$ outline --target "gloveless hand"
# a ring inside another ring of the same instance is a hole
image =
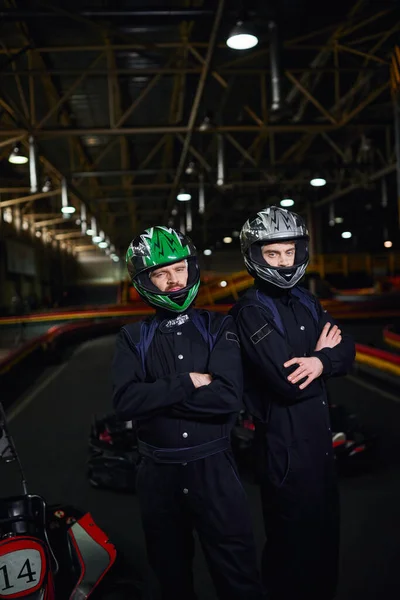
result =
[[[306,388],[310,383],[321,375],[323,371],[323,365],[319,358],[315,357],[294,357],[282,365],[287,368],[295,364],[299,365],[297,369],[287,378],[290,383],[295,384],[302,379],[306,377],[307,379],[298,388],[302,390]]]
[[[194,372],[189,374],[193,383],[193,385],[197,388],[207,385],[208,385],[212,382],[212,378],[210,374],[206,374],[198,373]]]
[[[318,351],[324,348],[332,348],[339,344],[342,340],[341,334],[341,330],[335,325],[331,326],[329,322],[325,324],[316,345],[315,350]]]

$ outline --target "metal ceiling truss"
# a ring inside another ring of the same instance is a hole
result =
[[[3,157],[11,145],[20,142],[26,147],[29,135],[38,141],[41,162],[47,174],[54,178],[55,190],[27,195],[29,187],[16,180],[15,187],[7,184],[0,188],[0,209],[24,204],[23,212],[32,218],[41,213],[33,207],[40,200],[42,213],[46,218],[35,222],[35,228],[50,222],[55,203],[42,204],[60,193],[59,182],[66,176],[77,207],[82,201],[90,214],[97,217],[101,227],[118,240],[123,215],[132,235],[158,215],[158,220],[167,222],[181,181],[190,189],[198,189],[201,175],[212,196],[205,221],[210,223],[213,212],[224,193],[281,187],[287,189],[306,188],[313,165],[308,159],[314,144],[323,144],[324,164],[329,164],[329,177],[337,187],[314,205],[318,207],[334,201],[370,181],[386,176],[395,169],[394,139],[390,132],[392,116],[365,112],[379,101],[388,102],[391,41],[400,29],[400,21],[392,21],[389,29],[385,19],[392,14],[389,9],[366,15],[364,0],[355,2],[342,22],[283,42],[286,57],[293,56],[293,66],[287,63],[279,74],[286,92],[282,114],[274,115],[270,105],[268,82],[274,67],[269,45],[226,62],[218,61],[219,51],[226,46],[217,39],[225,5],[224,0],[218,0],[213,15],[208,42],[192,41],[193,21],[179,23],[179,41],[132,42],[132,36],[111,28],[107,30],[85,15],[75,15],[45,3],[48,9],[87,25],[102,43],[52,46],[36,44],[26,23],[19,19],[15,25],[21,39],[21,47],[10,47],[3,41],[0,48],[1,94],[0,147]],[[88,126],[76,123],[70,99],[78,92],[85,94],[84,84],[93,79],[106,81],[108,122]],[[362,135],[380,135],[384,131],[386,148],[379,148],[382,166],[362,177],[362,165],[354,165],[348,153]],[[221,88],[220,109],[212,126],[205,130],[200,121],[200,110],[209,78]],[[258,105],[246,100],[246,93],[232,99],[242,120],[221,121],[227,101],[240,78],[252,89],[258,89]],[[125,67],[117,63],[118,52],[159,52],[159,66]],[[142,123],[137,117],[147,102],[156,97],[167,109],[166,123]],[[226,176],[223,187],[216,184],[217,158],[216,135],[226,139]],[[50,141],[69,147],[69,162],[56,166],[41,145]],[[146,77],[145,85],[133,96],[128,97],[121,83],[126,78]],[[152,141],[134,165],[131,142],[140,143],[148,137]],[[104,186],[105,171],[101,169],[111,159],[121,167],[108,169],[119,182]],[[169,98],[159,98],[161,81],[173,77]],[[69,68],[53,66],[52,56],[71,55]],[[185,169],[189,160],[196,162],[196,177],[185,180]],[[83,141],[88,137],[104,139],[95,152]],[[188,77],[198,79],[189,106]],[[4,0],[7,9],[23,16],[14,0]],[[160,194],[159,207],[147,198],[150,190]],[[80,232],[68,232],[66,240],[78,238]],[[332,90],[331,101],[327,100],[326,87]],[[246,175],[246,164],[253,169],[252,176]],[[77,66],[73,62],[77,54],[81,56]],[[115,211],[110,210],[110,203],[118,204]],[[45,97],[48,107],[43,111]]]

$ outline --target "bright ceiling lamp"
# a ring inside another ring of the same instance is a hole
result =
[[[108,247],[108,243],[105,241],[100,241],[98,244],[99,248],[104,249]]]
[[[224,288],[225,287],[227,287],[228,283],[227,285],[227,281],[223,280],[221,281],[220,282],[220,286]]]
[[[326,179],[322,177],[313,177],[310,181],[310,185],[314,187],[322,187],[326,185]]]
[[[112,253],[111,258],[114,262],[119,262],[119,260],[120,260],[118,256],[114,254],[113,255]]]
[[[76,210],[74,206],[62,206],[61,211],[62,213],[68,215],[66,214],[71,214],[75,213]]]
[[[286,208],[290,207],[294,205],[294,200],[289,198],[285,198],[280,201],[280,205],[285,208]]]
[[[13,148],[9,156],[8,161],[13,164],[19,165],[26,164],[29,160],[27,156],[26,156],[21,148],[20,144],[16,144]]]
[[[91,226],[86,229],[86,234],[93,237],[97,232],[97,228],[96,219],[93,217],[91,217],[90,225]]]
[[[42,188],[42,192],[46,193],[52,190],[52,182],[50,178],[48,177],[46,177],[43,184]]]
[[[177,200],[183,202],[192,200],[191,199],[191,194],[187,192],[183,189],[181,189],[179,193],[177,195]]]
[[[75,213],[75,207],[69,204],[68,193],[67,183],[65,177],[63,177],[61,183],[61,197],[62,203],[61,212],[65,215],[69,215]]]
[[[232,237],[228,236],[227,236],[223,238],[223,242],[226,244],[228,244],[232,243]]]
[[[387,248],[391,248],[393,245],[392,241],[388,240],[387,239],[384,243],[384,247]]]
[[[206,256],[210,256],[212,254],[212,250],[210,249],[205,249],[203,252],[204,255]]]
[[[352,237],[352,233],[349,231],[344,231],[343,233],[342,231],[341,237],[344,239],[350,239]]]
[[[254,47],[258,44],[258,38],[254,33],[251,27],[244,25],[243,21],[238,21],[235,26],[231,31],[226,41],[227,46],[232,49],[237,50],[245,50],[250,49]]]

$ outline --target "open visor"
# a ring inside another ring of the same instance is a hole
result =
[[[261,267],[265,267],[267,265],[269,268],[281,271],[294,271],[309,260],[309,241],[307,237],[302,238],[290,239],[283,240],[266,242],[258,242],[251,245],[248,251],[249,257],[251,261]],[[295,255],[294,264],[290,267],[275,267],[269,264],[262,255],[262,248],[266,245],[280,243],[293,242],[295,243]]]

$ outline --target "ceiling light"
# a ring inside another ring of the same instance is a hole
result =
[[[340,224],[343,223],[344,219],[341,217],[335,217],[334,221],[336,224]]]
[[[36,231],[35,236],[36,234],[36,237],[40,238],[42,235],[41,231],[37,230],[39,231]]]
[[[227,46],[235,50],[244,50],[249,49],[255,47],[258,43],[258,39],[252,30],[248,25],[244,25],[243,21],[238,21],[235,27],[231,31],[226,41]]]
[[[384,247],[387,248],[391,248],[393,244],[392,241],[388,240],[387,239],[384,243]]]
[[[352,233],[349,231],[344,231],[343,233],[342,231],[341,237],[344,239],[350,239],[352,237]]]
[[[212,250],[210,249],[205,249],[203,252],[204,255],[206,256],[210,256],[212,254]]]
[[[94,234],[94,230],[90,228],[86,230],[86,234],[90,236],[92,236]]]
[[[285,198],[280,201],[280,205],[283,207],[290,207],[294,205],[294,200],[289,198]]]
[[[220,282],[220,286],[224,288],[227,286],[227,281],[223,280],[221,281]]]
[[[182,189],[178,194],[177,196],[177,200],[180,201],[184,202],[185,201],[190,201],[191,199],[191,194]]]
[[[213,122],[212,115],[211,113],[207,113],[202,121],[199,126],[199,130],[203,132],[206,131],[210,130],[213,126]]]
[[[61,212],[65,215],[73,214],[76,211],[75,207],[69,204],[68,193],[68,189],[67,182],[65,177],[63,177],[61,183]]]
[[[194,173],[195,171],[195,163],[193,162],[189,162],[186,168],[185,173],[188,175],[190,175]]]
[[[108,247],[108,243],[105,241],[100,241],[98,245],[100,249],[101,248],[104,249]]]
[[[232,243],[232,237],[228,236],[226,237],[224,237],[223,240],[224,243],[228,244]]]
[[[46,193],[50,191],[52,188],[52,183],[50,178],[48,177],[47,176],[43,184],[42,188],[42,192]]]
[[[96,235],[92,237],[92,241],[95,243],[99,243],[103,241],[103,238],[101,236],[97,235]]]
[[[310,180],[310,185],[314,187],[321,187],[326,185],[326,179],[325,179],[321,177],[315,177]]]
[[[27,163],[29,159],[28,158],[24,153],[19,144],[18,144],[13,147],[13,149],[9,156],[8,161],[13,164],[21,165]]]
[[[119,262],[120,259],[119,258],[117,255],[112,255],[111,257],[114,262]]]
[[[76,210],[75,207],[71,206],[62,206],[61,211],[64,214],[71,214],[75,213]]]

